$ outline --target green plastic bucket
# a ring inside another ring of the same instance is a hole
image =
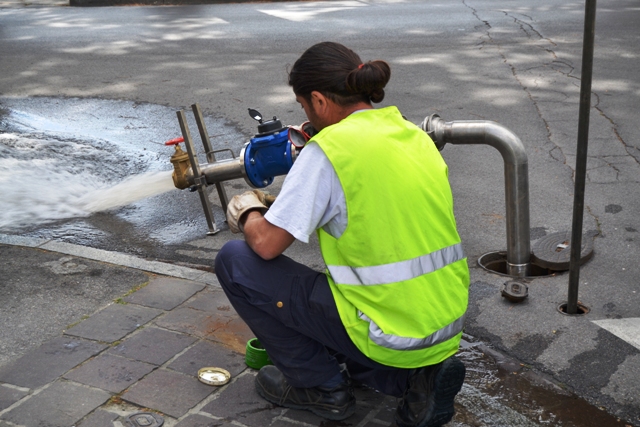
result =
[[[250,367],[258,370],[266,365],[271,365],[272,363],[266,351],[262,345],[257,338],[252,338],[247,342],[245,358],[245,363]]]

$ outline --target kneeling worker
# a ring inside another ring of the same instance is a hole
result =
[[[345,419],[356,411],[351,382],[365,384],[386,394],[402,398],[394,416],[397,426],[437,427],[450,421],[454,413],[454,398],[464,384],[465,366],[454,356],[459,347],[468,300],[469,271],[456,228],[446,163],[426,133],[403,118],[396,107],[373,109],[372,103],[382,102],[391,67],[381,59],[364,63],[355,52],[338,43],[322,42],[306,50],[289,72],[289,84],[317,133],[309,140],[285,179],[276,201],[267,211],[262,193],[249,191],[230,200],[227,216],[231,231],[244,233],[245,240],[229,241],[216,257],[215,272],[232,305],[264,346],[274,364],[261,369],[256,376],[256,391],[265,399],[279,406],[309,410],[320,416],[335,420]],[[297,239],[307,244],[312,233],[316,232],[327,271],[322,274],[281,254]]]

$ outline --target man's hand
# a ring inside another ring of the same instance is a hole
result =
[[[259,210],[263,215],[267,210],[266,199],[266,195],[262,192],[258,190],[248,191],[239,195],[234,196],[229,203],[227,209],[227,222],[231,231],[235,233],[243,232],[242,217],[251,210]]]
[[[260,190],[254,189],[256,190],[252,190],[254,194],[258,197],[259,201],[263,204],[268,208],[275,202],[276,198],[276,196],[274,196],[268,193],[266,193]]]

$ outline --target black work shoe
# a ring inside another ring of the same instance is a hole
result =
[[[454,397],[461,389],[465,375],[465,365],[455,357],[451,357],[438,364],[417,369],[411,376],[409,380],[409,385],[395,414],[395,422],[398,427],[439,427],[450,421],[454,414]]]
[[[352,415],[355,411],[355,397],[351,388],[347,381],[331,389],[321,387],[305,388],[292,387],[287,381],[282,373],[274,365],[267,365],[260,369],[256,377],[255,384],[257,393],[271,403],[289,408],[308,410],[322,417],[332,420],[342,420]]]

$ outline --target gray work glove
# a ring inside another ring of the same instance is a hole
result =
[[[239,195],[234,196],[229,203],[227,209],[227,222],[232,233],[244,232],[241,222],[242,216],[252,210],[260,210],[263,214],[267,211],[266,198],[266,194],[258,190],[247,191]]]

